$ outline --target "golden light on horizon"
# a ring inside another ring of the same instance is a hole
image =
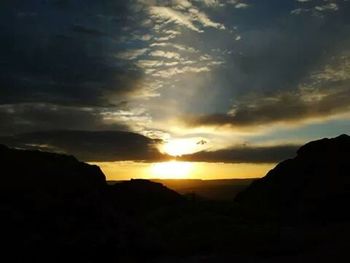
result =
[[[177,161],[173,161],[157,163],[152,164],[150,168],[150,173],[154,178],[163,179],[182,179],[189,178],[191,174],[193,168],[193,164],[189,162],[181,162]]]
[[[195,162],[183,162],[174,160],[169,162],[152,163],[136,162],[129,161],[125,162],[102,162],[90,163],[100,166],[107,178],[107,180],[128,180],[132,178],[147,179],[201,179],[205,180],[222,179],[245,178],[255,178],[264,176],[264,175],[277,164],[235,164]]]

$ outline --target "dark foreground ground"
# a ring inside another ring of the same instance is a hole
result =
[[[192,197],[201,199],[221,201],[233,201],[237,194],[242,191],[246,189],[255,179],[225,179],[211,180],[189,179],[150,179],[150,181],[163,184],[164,186],[190,198]],[[112,185],[122,181],[108,181],[108,184]]]
[[[262,179],[255,181],[246,189],[238,194],[234,201],[214,201],[182,195],[158,183],[142,180],[135,180],[108,185],[100,169],[77,161],[74,157],[42,152],[13,150],[4,146],[0,146],[1,174],[0,194],[1,234],[1,262],[209,262],[349,262],[350,232],[349,202],[350,198],[350,138],[344,135],[334,139],[317,141],[301,147],[295,158],[282,162]]]

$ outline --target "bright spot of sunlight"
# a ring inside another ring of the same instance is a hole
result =
[[[168,161],[170,162],[168,162],[156,163],[151,166],[151,173],[154,178],[165,179],[179,179],[188,178],[190,175],[191,171],[193,168],[193,164],[189,162]]]
[[[190,154],[199,150],[200,148],[197,139],[173,139],[166,143],[162,146],[161,151],[173,156],[180,156],[186,154]]]

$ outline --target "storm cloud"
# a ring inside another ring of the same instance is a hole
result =
[[[37,149],[46,151],[50,151],[69,154],[74,156],[83,161],[99,162],[118,161],[139,161],[146,162],[163,161],[169,159],[169,156],[163,155],[158,151],[157,146],[162,142],[159,140],[154,140],[136,133],[120,131],[48,131],[46,132],[41,132],[29,133],[11,136],[0,137],[0,143],[13,147],[29,149]]]

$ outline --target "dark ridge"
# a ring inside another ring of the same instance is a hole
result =
[[[208,200],[227,201],[232,201],[237,194],[247,188],[256,178],[252,179],[221,179],[211,180],[189,179],[151,179],[151,181],[158,182],[163,184],[167,187],[181,194],[188,196],[194,196]]]
[[[68,259],[75,262],[118,262],[123,253],[128,253],[139,246],[149,243],[147,233],[147,228],[143,226],[142,217],[165,206],[173,205],[184,201],[183,197],[175,192],[159,184],[143,180],[135,180],[112,186],[107,185],[105,176],[98,166],[90,165],[78,161],[75,157],[66,155],[36,151],[12,149],[0,144],[1,181],[0,186],[0,203],[1,225],[5,227],[2,232],[0,241],[3,245],[3,253],[1,259],[10,258],[10,262],[48,262],[61,262]],[[14,249],[20,253],[6,254]]]
[[[30,189],[37,192],[54,192],[58,194],[60,191],[68,193],[69,192],[92,191],[100,190],[106,186],[106,180],[104,175],[98,166],[90,165],[78,161],[75,157],[61,154],[44,152],[35,150],[31,151],[27,150],[11,149],[1,145],[0,150],[1,167],[3,172],[0,187],[3,192],[16,190],[17,192],[22,191],[30,191]]]
[[[87,262],[95,257],[95,253],[90,249],[95,247],[108,248],[108,242],[116,242],[108,237],[108,231],[117,227],[113,221],[114,215],[110,212],[109,205],[105,202],[104,193],[107,186],[104,174],[99,167],[80,162],[72,156],[46,152],[11,149],[0,145],[1,180],[0,187],[0,204],[1,224],[6,227],[2,232],[1,238],[3,246],[3,252],[2,259],[9,258],[11,262],[43,262],[43,258],[47,258],[52,262],[59,262],[66,259],[69,253],[73,261],[83,261]],[[84,254],[80,254],[84,246],[87,250]],[[6,254],[15,249],[18,253]]]
[[[295,158],[284,161],[280,163],[263,178],[255,181],[244,191],[237,195],[236,202],[249,209],[253,214],[257,214],[277,217],[284,220],[301,220],[308,219],[325,221],[341,219],[344,220],[350,219],[346,208],[350,202],[350,137],[345,134],[332,139],[323,139],[311,142],[306,144],[299,149]]]
[[[208,201],[190,196],[186,198],[160,184],[144,180],[134,180],[108,185],[102,172],[98,167],[85,164],[71,156],[34,151],[15,150],[0,145],[1,174],[0,199],[2,258],[4,262],[60,262],[64,261],[85,262],[284,262],[310,261],[327,262],[348,255],[350,226],[347,208],[350,201],[350,141],[348,136],[344,135],[333,139],[325,139],[307,144],[300,149],[296,157],[280,163],[263,178],[254,182],[236,198],[236,202],[228,201]]]
[[[4,145],[0,144],[0,151],[3,151],[8,149],[8,147]]]
[[[125,209],[134,211],[141,210],[148,210],[157,207],[172,206],[181,203],[185,201],[184,197],[176,192],[164,186],[163,184],[140,179],[131,179],[133,180],[120,182],[110,186],[110,192],[109,190],[111,200],[118,200],[116,206],[121,207]]]

